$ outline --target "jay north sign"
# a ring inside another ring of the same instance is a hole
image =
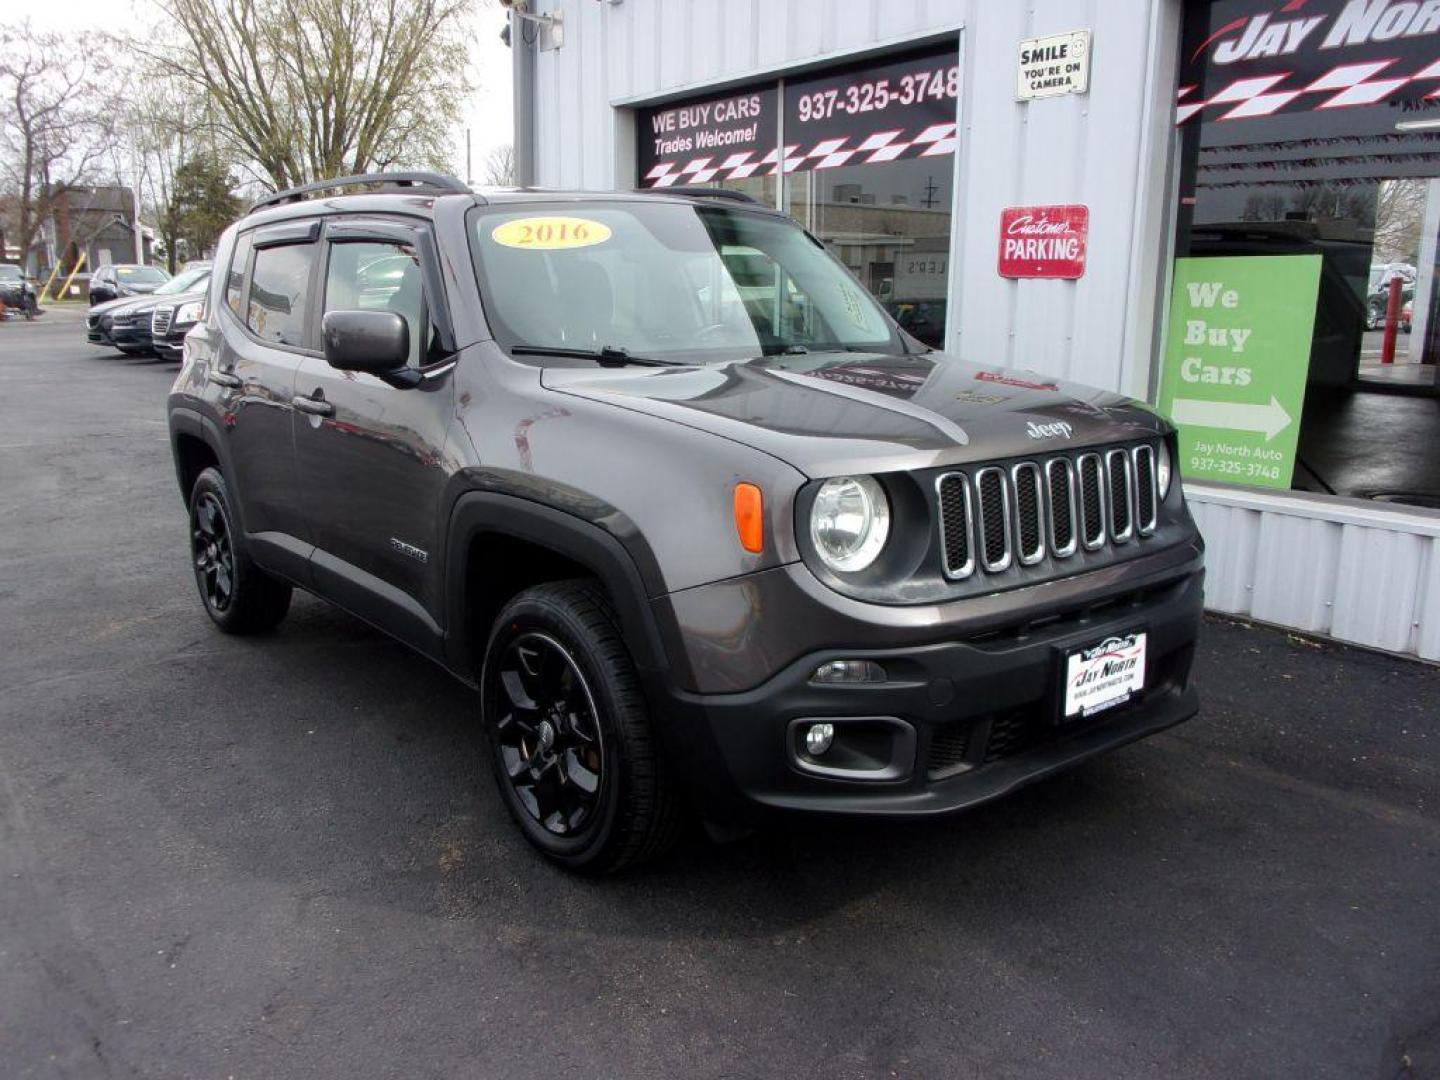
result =
[[[1251,0],[1221,0],[1211,5],[1192,4],[1187,9],[1176,123],[1203,115],[1206,120],[1236,121],[1304,111],[1329,114],[1359,106],[1397,106],[1404,109],[1428,109],[1440,102],[1440,0]],[[1311,134],[1330,135],[1343,133],[1328,129]],[[1377,121],[1377,131],[1394,123]]]

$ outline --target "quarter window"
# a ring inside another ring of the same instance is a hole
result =
[[[226,281],[226,302],[237,318],[243,318],[243,285],[251,248],[251,233],[244,233],[237,238],[233,252]]]
[[[297,347],[305,345],[306,302],[315,244],[292,244],[259,249],[255,255],[245,319],[246,324],[255,335],[264,341]]]

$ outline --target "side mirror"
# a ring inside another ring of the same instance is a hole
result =
[[[385,311],[341,310],[325,313],[322,322],[323,350],[326,361],[336,369],[372,374],[397,387],[409,387],[419,383],[418,373],[407,367],[410,351],[409,328],[406,320],[396,313]]]

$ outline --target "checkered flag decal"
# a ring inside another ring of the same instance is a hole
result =
[[[662,187],[710,184],[716,181],[771,175],[832,168],[850,164],[856,165],[886,162],[904,158],[939,156],[955,152],[957,124],[942,123],[929,126],[908,139],[903,129],[875,132],[853,145],[848,137],[824,139],[803,151],[799,144],[789,145],[758,157],[754,151],[694,158],[688,161],[662,162],[655,165],[642,179],[646,187]]]
[[[1287,86],[1291,73],[1246,77],[1235,80],[1206,100],[1189,100],[1198,87],[1194,84],[1180,87],[1175,124],[1183,124],[1206,108],[1225,106],[1225,111],[1214,118],[1222,121],[1272,115],[1298,101],[1307,109],[1330,109],[1377,104],[1390,98],[1402,88],[1417,82],[1440,80],[1440,59],[1413,73],[1397,75],[1389,70],[1398,62],[1392,59],[1344,64],[1334,68],[1305,85]],[[1440,85],[1424,94],[1424,99],[1440,98]]]

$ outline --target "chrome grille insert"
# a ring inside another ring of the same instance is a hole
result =
[[[1143,444],[1132,449],[1136,504],[1136,526],[1142,537],[1153,533],[1157,525],[1159,500],[1155,464],[1155,449],[1147,444]]]
[[[173,316],[173,308],[167,307],[159,307],[152,312],[151,326],[152,336],[162,336],[168,332]]]
[[[1111,540],[1116,543],[1127,542],[1133,534],[1133,515],[1131,494],[1133,490],[1130,457],[1126,450],[1116,449],[1106,454],[1109,502],[1109,527]]]
[[[978,506],[978,519],[982,564],[987,572],[1001,572],[1012,564],[1012,536],[1009,493],[1005,473],[997,466],[979,469],[975,478]]]
[[[1074,470],[1072,462],[1066,458],[1052,458],[1045,466],[1046,489],[1050,516],[1050,538],[1051,552],[1055,557],[1064,558],[1073,555],[1078,546]]]
[[[1081,513],[1080,540],[1086,550],[1097,550],[1105,543],[1106,535],[1105,509],[1106,503],[1106,488],[1103,465],[1098,454],[1081,454],[1077,462],[1079,480]]]
[[[940,535],[944,561],[944,572],[947,577],[956,580],[970,577],[976,566],[973,543],[974,515],[967,479],[962,473],[948,473],[939,477],[935,483],[940,506]]]
[[[1022,462],[1013,467],[1011,476],[1016,512],[1016,555],[1021,565],[1033,565],[1041,560],[1045,553],[1044,527],[1041,518],[1042,494],[1042,481],[1039,467],[1031,462]]]

